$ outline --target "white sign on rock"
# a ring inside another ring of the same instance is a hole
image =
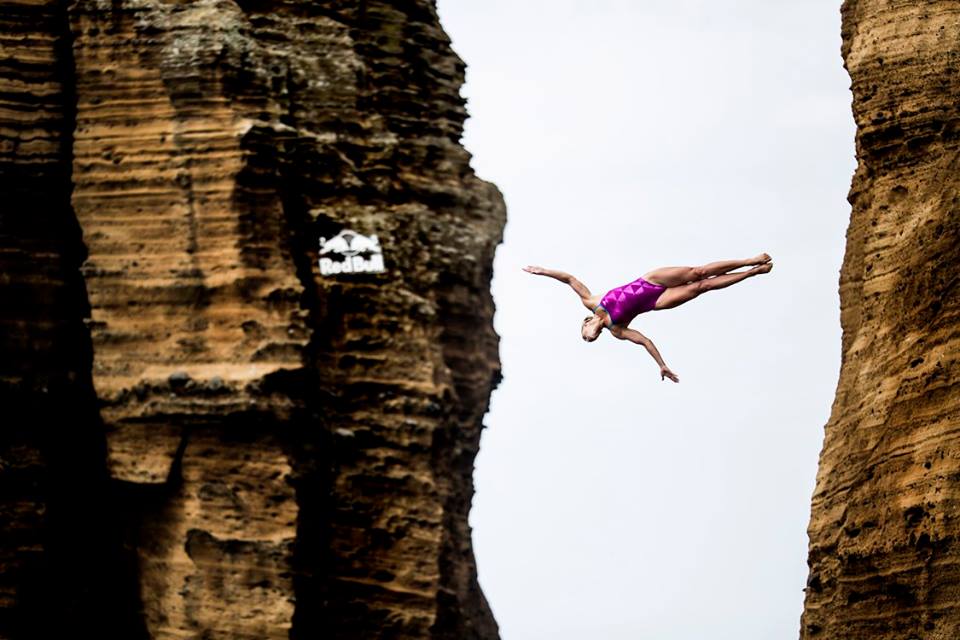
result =
[[[346,273],[380,273],[385,271],[383,256],[378,237],[374,235],[366,236],[345,228],[335,236],[329,239],[322,236],[319,240],[319,265],[321,275],[325,276]]]

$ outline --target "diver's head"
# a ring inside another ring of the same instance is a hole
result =
[[[601,316],[594,314],[596,315],[588,316],[583,320],[581,331],[582,338],[587,342],[591,342],[597,339],[601,332],[603,327],[603,322]]]

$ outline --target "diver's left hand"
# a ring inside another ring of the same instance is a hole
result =
[[[668,378],[672,380],[673,382],[678,383],[680,378],[674,373],[666,366],[662,366],[660,371],[661,375],[661,380]]]

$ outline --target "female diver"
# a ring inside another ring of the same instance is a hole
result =
[[[601,296],[592,294],[584,284],[568,273],[535,266],[524,267],[524,271],[536,275],[548,276],[569,285],[593,315],[584,318],[581,330],[582,338],[589,343],[597,339],[603,328],[607,328],[614,337],[644,346],[660,367],[661,379],[667,378],[679,383],[679,377],[669,369],[651,340],[628,326],[635,316],[648,311],[674,308],[695,298],[705,292],[725,288],[752,276],[768,272],[773,268],[769,254],[764,253],[752,259],[714,262],[698,267],[667,267],[653,270],[630,283],[611,290]],[[744,272],[729,273],[746,265],[754,267]]]

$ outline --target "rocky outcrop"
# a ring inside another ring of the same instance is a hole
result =
[[[809,572],[801,638],[943,639],[960,637],[960,385],[960,275],[960,5],[944,1],[911,3],[882,0],[847,0],[843,7],[843,56],[852,80],[859,161],[849,198],[853,207],[841,277],[842,366],[836,398],[826,430],[809,525]]]
[[[493,186],[475,177],[459,141],[466,113],[459,92],[465,67],[452,51],[431,2],[199,0],[185,3],[162,0],[2,0],[0,9],[0,182],[7,205],[0,214],[1,322],[0,389],[12,419],[0,442],[0,510],[8,522],[0,555],[0,633],[8,637],[58,636],[82,628],[106,637],[495,638],[498,631],[477,583],[467,518],[482,418],[500,373],[489,283],[504,220],[503,200]],[[377,237],[386,270],[322,275],[319,243],[347,229]]]

